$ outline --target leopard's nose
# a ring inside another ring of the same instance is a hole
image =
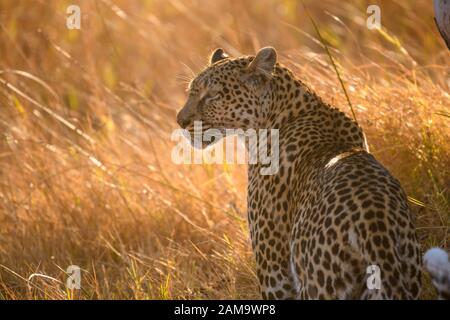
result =
[[[177,115],[177,122],[181,128],[185,129],[189,124],[190,123],[190,119],[184,115],[182,111],[180,111]]]
[[[177,122],[180,126],[181,128],[185,129],[192,121],[196,113],[196,100],[191,97],[189,97],[185,104],[178,113],[177,116]]]

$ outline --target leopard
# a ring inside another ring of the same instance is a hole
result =
[[[263,47],[255,55],[231,57],[220,47],[211,54],[208,64],[188,85],[186,102],[177,115],[177,124],[189,133],[193,133],[194,121],[201,121],[203,130],[214,128],[226,134],[226,129],[269,129],[278,131],[279,170],[271,175],[261,175],[262,163],[248,164],[247,219],[260,294],[263,299],[418,299],[421,291],[421,253],[408,200],[400,183],[370,152],[365,134],[358,123],[343,112],[327,103],[288,68],[278,61],[278,52],[272,47]],[[210,147],[216,141],[206,141],[199,148]]]

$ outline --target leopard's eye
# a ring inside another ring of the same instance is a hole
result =
[[[215,100],[219,98],[220,96],[220,92],[215,90],[212,90],[208,92],[205,96],[205,98],[209,101]]]
[[[210,100],[214,100],[219,98],[220,97],[220,93],[219,92],[215,92],[217,93],[210,94],[209,97]]]

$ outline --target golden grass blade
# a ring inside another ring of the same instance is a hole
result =
[[[356,123],[358,123],[352,104],[343,81],[332,56],[329,49],[324,40],[314,20],[310,14],[306,6],[302,0],[302,4],[306,13],[310,20],[320,40],[320,41],[324,47],[327,54],[332,64],[334,70],[337,76],[340,83],[342,89],[347,100],[347,102],[350,108],[353,118]]]

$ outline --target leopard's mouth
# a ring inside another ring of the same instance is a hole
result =
[[[204,149],[215,144],[221,140],[221,139],[213,135],[209,135],[207,140],[205,139],[204,132],[210,129],[216,129],[220,131],[224,137],[225,130],[220,126],[214,125],[214,126],[204,122],[202,122],[202,126],[200,131],[198,128],[194,128],[194,123],[189,124],[185,129],[187,130],[187,134],[186,138],[190,141],[191,145],[192,146],[199,149]]]

